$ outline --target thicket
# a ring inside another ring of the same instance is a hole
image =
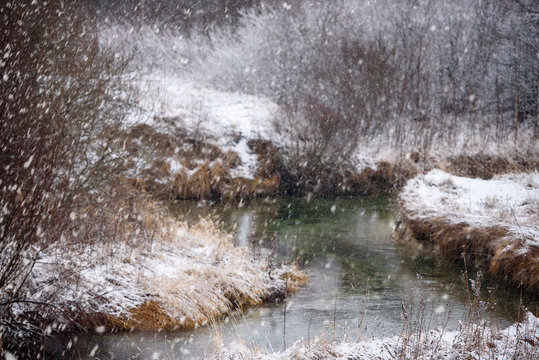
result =
[[[539,28],[533,2],[520,1],[509,3],[489,0],[473,1],[454,0],[440,4],[431,0],[403,1],[396,2],[380,0],[366,4],[344,0],[325,2],[309,0],[278,9],[265,7],[260,11],[247,12],[241,19],[242,27],[227,40],[215,35],[214,52],[203,64],[219,86],[268,95],[281,103],[292,104],[314,98],[334,110],[360,123],[360,129],[367,134],[373,125],[379,126],[395,121],[396,115],[408,115],[419,121],[445,114],[478,113],[505,111],[517,112],[521,120],[527,115],[535,116],[537,112]]]
[[[266,95],[276,101],[286,110],[276,120],[277,128],[281,131],[291,169],[295,169],[297,179],[307,178],[312,182],[332,182],[318,174],[342,172],[351,160],[350,156],[359,145],[383,139],[398,152],[404,149],[427,150],[433,143],[458,144],[461,137],[481,136],[485,142],[498,143],[512,136],[516,144],[529,151],[539,136],[538,113],[539,63],[539,9],[533,1],[504,2],[489,0],[474,1],[454,0],[442,3],[430,0],[362,2],[343,0],[329,2],[312,0],[284,3],[279,7],[263,4],[257,11],[246,12],[240,20],[240,27],[230,35],[214,34],[212,53],[203,57],[194,71],[202,73],[216,86],[229,90]]]
[[[37,339],[43,334],[39,322],[40,312],[59,313],[63,311],[55,306],[55,298],[35,300],[26,288],[33,268],[43,253],[54,248],[73,251],[95,242],[113,241],[126,236],[126,228],[139,228],[136,216],[137,198],[120,185],[118,179],[124,168],[124,152],[118,135],[129,106],[129,88],[125,86],[127,61],[118,57],[112,50],[99,47],[94,8],[84,1],[5,1],[0,4],[0,83],[0,349],[27,345],[31,339]],[[36,318],[22,317],[17,309],[25,306],[33,308]],[[58,273],[56,277],[77,277],[67,269],[65,273]]]
[[[184,0],[180,1],[172,0],[123,0],[119,1],[101,0],[94,1],[100,21],[114,21],[138,26],[142,24],[161,29],[165,27],[170,26],[184,34],[188,34],[199,31],[208,34],[215,29],[224,26],[236,26],[242,12],[246,9],[257,8],[261,0]]]

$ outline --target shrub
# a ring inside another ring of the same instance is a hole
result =
[[[26,330],[36,335],[40,332],[24,319],[17,318],[12,311],[14,305],[27,303],[24,287],[31,271],[41,252],[58,244],[60,240],[72,244],[113,239],[119,232],[119,222],[129,209],[128,203],[119,203],[113,180],[123,168],[122,148],[118,136],[126,112],[128,88],[124,86],[126,62],[98,45],[94,11],[86,2],[76,1],[67,2],[15,1],[8,0],[0,4],[0,36],[3,53],[0,69],[2,84],[0,89],[0,220],[0,332],[5,344],[9,342],[9,334]],[[54,310],[54,299],[45,299],[42,305]]]
[[[303,103],[287,107],[280,120],[274,123],[276,130],[282,140],[285,162],[290,174],[295,180],[294,188],[317,192],[320,188],[329,191],[335,187],[337,178],[346,170],[352,168],[351,156],[357,145],[357,130],[352,126],[339,114],[312,98]]]

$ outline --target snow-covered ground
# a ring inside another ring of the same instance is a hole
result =
[[[243,137],[252,138],[260,137],[267,138],[272,135],[272,122],[277,110],[277,105],[269,99],[235,92],[224,92],[210,88],[181,77],[169,77],[158,74],[144,78],[141,82],[143,87],[142,91],[150,94],[141,103],[144,110],[154,112],[155,116],[166,117],[177,117],[188,127],[201,126],[203,130],[216,137],[220,137],[226,134],[238,134]]]
[[[515,324],[503,330],[472,324],[463,323],[460,330],[447,332],[441,329],[402,335],[390,338],[364,340],[356,342],[341,342],[329,340],[325,338],[318,338],[306,343],[296,343],[284,352],[271,354],[263,354],[239,344],[234,344],[229,349],[224,349],[212,359],[217,360],[223,359],[232,360],[249,359],[264,360],[286,360],[290,359],[301,360],[328,359],[374,359],[378,360],[407,359],[500,359],[536,359],[539,355],[539,319],[528,312],[526,321]]]
[[[174,122],[174,126],[186,129],[191,133],[199,134],[221,148],[225,152],[231,150],[237,153],[241,160],[241,165],[234,171],[234,175],[252,179],[256,170],[257,157],[246,144],[249,139],[274,139],[273,123],[278,111],[278,106],[269,99],[236,92],[225,92],[195,83],[186,77],[172,77],[156,73],[142,78],[137,85],[140,90],[140,109],[128,119],[127,125],[132,126],[143,123],[160,130],[161,125],[157,119],[170,119]]]
[[[493,274],[511,281],[516,285],[523,284],[531,293],[539,290],[539,173],[506,174],[487,180],[476,179],[454,176],[439,170],[432,170],[409,181],[399,196],[401,204],[402,222],[396,229],[395,235],[399,238],[411,237],[425,241],[442,255],[453,258],[464,252],[478,260],[478,264],[485,264],[489,271]]]
[[[231,236],[220,231],[210,221],[202,220],[190,229],[183,223],[168,222],[149,239],[133,244],[97,244],[73,248],[66,244],[59,244],[53,248],[42,251],[29,277],[26,293],[26,302],[18,304],[15,311],[24,314],[37,306],[30,303],[43,301],[53,305],[41,310],[44,318],[54,319],[58,310],[63,314],[75,314],[76,318],[94,317],[98,314],[115,317],[127,328],[157,329],[161,326],[165,328],[189,328],[206,323],[242,305],[255,305],[272,298],[281,296],[287,292],[287,287],[297,286],[297,280],[303,277],[295,267],[282,267],[269,275],[264,261],[253,261],[246,248],[234,247]],[[134,310],[151,301],[157,302],[167,316],[152,323],[143,323],[131,318]],[[50,330],[61,329],[69,323],[69,318],[57,318]]]
[[[218,146],[224,152],[231,150],[239,155],[241,163],[232,175],[253,179],[259,159],[247,145],[249,139],[259,139],[270,140],[278,147],[287,146],[286,142],[276,130],[274,123],[280,121],[285,116],[278,104],[266,97],[244,93],[217,90],[212,84],[194,81],[192,76],[180,73],[172,75],[166,72],[153,71],[138,79],[134,85],[139,91],[139,108],[128,118],[127,125],[147,124],[157,130],[167,133],[171,128],[163,125],[163,118],[173,125]],[[375,169],[380,161],[395,163],[415,153],[427,162],[424,166],[428,168],[444,162],[448,157],[461,154],[472,155],[479,153],[505,156],[509,159],[517,153],[536,154],[539,150],[539,143],[528,143],[532,136],[523,129],[520,135],[522,140],[518,142],[511,137],[499,139],[496,128],[478,128],[472,119],[455,119],[444,121],[432,119],[427,123],[419,123],[403,119],[394,128],[376,135],[360,138],[356,150],[349,159],[359,172],[367,168]],[[450,135],[445,128],[446,123],[453,124]],[[406,136],[401,138],[397,129],[398,125]],[[291,139],[295,145],[297,139]],[[299,139],[302,134],[297,134]]]
[[[424,175],[416,177],[408,182],[400,195],[408,216],[418,219],[442,218],[452,223],[464,222],[478,227],[503,226],[507,228],[524,242],[525,246],[522,250],[539,246],[539,173],[501,175],[489,180],[476,179],[454,176],[440,170],[435,169]]]

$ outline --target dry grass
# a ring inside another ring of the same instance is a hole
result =
[[[536,155],[530,154],[526,154],[514,153],[508,156],[493,155],[478,153],[473,155],[469,155],[463,154],[454,156],[450,156],[447,160],[446,170],[455,175],[475,178],[490,179],[495,175],[514,172],[527,172],[539,170],[539,159]]]
[[[496,247],[489,266],[491,273],[495,274],[518,285],[522,284],[530,291],[536,294],[539,294],[539,248],[537,246],[523,250],[524,246],[520,241],[513,239],[513,237],[509,237],[503,239]]]
[[[27,291],[34,294],[39,301],[48,301],[60,313],[41,309],[40,320],[44,323],[62,324],[62,329],[105,327],[109,330],[157,330],[188,329],[207,324],[233,311],[282,298],[306,281],[305,275],[295,266],[284,266],[268,274],[266,262],[253,260],[248,250],[234,246],[230,235],[223,232],[210,220],[203,220],[191,227],[167,217],[156,203],[145,197],[145,201],[133,201],[125,207],[115,211],[126,214],[113,230],[116,236],[108,241],[97,241],[86,245],[71,246],[67,243],[58,248],[43,250],[30,278]],[[27,311],[31,314],[39,309],[35,305],[29,305]],[[80,221],[98,221],[100,217],[86,218]],[[128,199],[128,193],[118,192],[118,196]]]
[[[454,261],[461,261],[465,260],[476,266],[481,267],[489,271],[494,275],[518,286],[523,285],[525,289],[533,293],[539,293],[539,247],[527,247],[524,252],[524,245],[518,234],[503,226],[494,226],[482,227],[474,226],[464,222],[460,223],[454,223],[442,218],[426,218],[418,219],[410,217],[403,209],[398,224],[394,230],[393,237],[400,241],[414,242],[424,248],[429,249],[444,257]]]
[[[438,329],[425,332],[419,341],[406,351],[402,351],[403,344],[406,340],[404,335],[391,338],[364,340],[357,343],[345,343],[329,339],[323,336],[318,337],[308,343],[298,342],[282,353],[263,354],[255,349],[244,346],[238,346],[233,350],[223,349],[211,358],[215,360],[309,360],[332,359],[337,360],[348,359],[382,360],[399,359],[416,360],[439,359],[512,359],[535,360],[539,355],[538,319],[532,317],[522,324],[517,324],[505,330],[487,327],[477,324],[463,324],[460,330],[451,333]]]
[[[224,346],[211,358],[215,360],[242,360],[246,359],[267,360],[286,360],[355,359],[388,360],[399,359],[416,360],[439,359],[511,359],[534,360],[539,357],[539,319],[528,312],[521,323],[517,323],[503,330],[488,319],[488,312],[482,311],[480,298],[475,298],[469,309],[480,316],[461,321],[459,330],[449,331],[444,327],[429,330],[425,324],[429,316],[424,298],[420,303],[413,306],[403,307],[403,332],[399,335],[389,338],[374,338],[352,342],[340,341],[333,336],[321,335],[307,341],[298,341],[283,352],[264,354],[257,349],[236,343],[233,350]],[[475,297],[481,281],[479,278],[472,282],[473,296]]]
[[[280,279],[286,286],[278,285],[274,288],[268,288],[268,284],[263,282],[256,284],[239,284],[235,274],[230,272],[225,274],[211,270],[197,271],[187,271],[184,277],[172,280],[168,279],[162,280],[158,285],[157,300],[150,300],[137,307],[129,309],[128,315],[118,317],[108,316],[105,322],[116,329],[123,330],[164,330],[191,329],[211,323],[236,310],[260,305],[265,302],[272,301],[285,297],[287,293],[297,291],[300,285],[306,282],[306,277],[294,267],[281,273]],[[97,323],[94,319],[93,323]]]
[[[253,179],[247,179],[235,175],[233,170],[242,165],[240,156],[232,150],[224,151],[212,142],[211,138],[189,133],[181,127],[181,119],[155,119],[156,125],[138,125],[126,132],[123,146],[132,151],[132,167],[142,160],[146,164],[137,181],[144,183],[143,189],[156,195],[160,199],[192,199],[239,200],[250,197],[279,195],[284,193],[291,194],[302,194],[307,191],[311,191],[326,195],[369,195],[394,194],[402,188],[408,179],[434,166],[438,166],[454,174],[488,179],[497,174],[509,171],[520,171],[539,169],[539,162],[534,155],[514,152],[506,156],[501,156],[478,153],[473,155],[454,155],[447,158],[442,157],[437,160],[427,153],[411,152],[407,158],[401,156],[391,161],[379,161],[374,168],[355,169],[351,167],[340,167],[333,164],[313,171],[310,158],[305,158],[300,162],[308,164],[297,173],[289,167],[284,150],[271,141],[262,139],[251,139],[246,143],[259,159]],[[171,162],[181,165],[173,169]]]
[[[255,139],[248,140],[248,145],[254,152],[258,156],[259,162],[255,175],[255,177],[262,179],[268,179],[280,175],[284,166],[282,162],[279,148],[269,140]]]
[[[167,133],[147,125],[137,125],[126,134],[126,147],[133,150],[133,159],[140,158],[147,164],[137,181],[140,187],[156,195],[160,199],[192,199],[237,200],[251,197],[301,193],[302,187],[298,185],[298,180],[284,162],[282,150],[270,140],[252,139],[246,143],[258,158],[257,168],[252,179],[235,176],[233,170],[242,164],[238,154],[231,150],[224,152],[207,138],[196,138],[181,129],[173,128]],[[359,172],[349,169],[325,169],[312,175],[331,178],[335,181],[321,181],[325,185],[315,190],[323,194],[343,195],[347,194],[362,195],[377,195],[385,193],[393,193],[402,187],[406,181],[417,173],[416,166],[405,159],[400,164],[394,164],[383,161],[378,163],[376,169],[367,168]],[[181,168],[172,169],[170,161],[181,164]],[[307,182],[316,181],[307,177]]]
[[[176,173],[172,181],[169,185],[171,193],[177,198],[186,199],[205,199],[228,200],[239,200],[243,198],[250,197],[260,194],[275,194],[277,190],[278,182],[276,186],[272,179],[265,180],[236,177],[231,176],[230,169],[227,162],[215,162],[211,164],[208,161],[201,165],[190,175],[181,170]]]
[[[95,323],[101,326],[109,326],[110,328],[122,330],[153,330],[157,329],[168,330],[172,330],[177,328],[177,321],[170,317],[159,302],[154,300],[150,300],[135,308],[129,309],[129,315],[122,317],[107,315],[105,321],[101,320],[98,322],[94,320]]]
[[[367,168],[359,173],[348,175],[344,182],[346,190],[352,194],[369,195],[391,194],[395,193],[404,186],[407,180],[417,175],[417,170],[412,164],[404,160],[398,164],[394,164],[384,161],[378,163],[376,169]]]
[[[142,163],[142,168],[136,178],[131,179],[131,183],[139,189],[150,193],[160,200],[187,199],[239,200],[256,196],[278,195],[280,191],[282,166],[278,148],[269,141],[261,140],[249,140],[248,145],[259,157],[259,164],[253,180],[233,175],[233,170],[243,164],[240,156],[232,150],[223,151],[209,139],[190,134],[177,125],[182,121],[176,120],[177,124],[169,119],[156,119],[168,132],[156,126],[139,124],[122,133],[122,145],[130,154],[129,166],[134,168]],[[173,169],[172,162],[176,164]]]
[[[510,152],[502,156],[483,153],[432,157],[428,151],[421,152],[413,151],[406,157],[391,157],[392,161],[379,161],[371,168],[356,169],[352,166],[342,166],[331,163],[314,170],[311,158],[306,157],[299,162],[305,167],[291,168],[291,162],[284,148],[269,140],[251,139],[246,143],[258,158],[257,167],[252,180],[238,176],[234,170],[243,165],[240,156],[234,151],[221,149],[210,136],[201,136],[182,128],[182,119],[155,118],[154,125],[139,124],[124,132],[123,146],[132,153],[130,166],[134,168],[143,163],[142,171],[135,181],[143,183],[143,188],[162,200],[183,199],[238,200],[258,196],[273,196],[286,193],[300,195],[308,191],[324,195],[370,195],[393,194],[402,189],[406,181],[419,173],[437,166],[454,174],[488,179],[494,175],[509,171],[520,171],[539,169],[538,157],[531,153]]]
[[[145,270],[140,276],[145,291],[153,294],[151,300],[129,310],[128,314],[115,318],[114,324],[117,328],[124,329],[158,330],[187,329],[205,325],[222,317],[232,311],[257,305],[283,297],[289,292],[297,290],[306,280],[305,274],[301,273],[295,266],[284,267],[276,271],[278,277],[272,280],[267,272],[265,262],[252,262],[247,250],[233,246],[228,235],[220,232],[210,220],[202,220],[190,229],[180,228],[180,236],[154,245],[154,260],[140,265],[147,270],[157,261],[165,264],[166,268],[164,272],[149,274]],[[172,258],[176,259],[183,255],[185,259],[167,264]],[[163,255],[170,251],[171,255]]]

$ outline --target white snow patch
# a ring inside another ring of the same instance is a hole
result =
[[[4,354],[5,356],[5,360],[17,360],[17,359],[11,352],[7,351],[6,350]]]
[[[254,178],[254,174],[257,168],[258,156],[251,151],[247,144],[247,138],[242,137],[236,146],[231,147],[230,149],[236,152],[239,156],[241,160],[241,165],[236,168],[231,170],[231,175],[235,177]]]
[[[159,117],[180,118],[188,128],[194,129],[198,127],[221,140],[225,134],[236,134],[249,138],[268,138],[272,133],[272,127],[271,123],[274,115],[277,110],[277,105],[268,99],[261,97],[234,92],[225,92],[202,86],[185,79],[166,77],[159,74],[155,74],[142,80],[140,86],[150,96],[145,96],[141,103],[141,107],[147,112]]]
[[[170,173],[172,177],[176,174],[182,170],[188,171],[179,161],[171,157],[167,159],[167,161],[170,167]]]
[[[409,216],[420,219],[439,217],[454,223],[465,222],[471,225],[482,227],[497,225],[504,226],[514,233],[529,246],[539,246],[539,218],[538,214],[539,204],[539,173],[519,174],[509,174],[495,177],[490,180],[475,179],[451,175],[438,169],[410,180],[401,193],[400,197]]]

